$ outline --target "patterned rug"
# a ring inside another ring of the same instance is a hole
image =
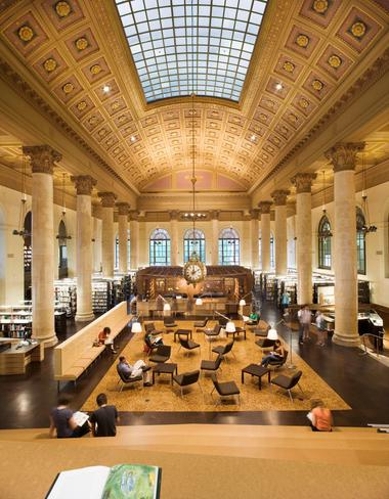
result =
[[[262,379],[262,390],[258,389],[258,378],[246,374],[244,384],[241,383],[241,370],[251,363],[259,363],[262,357],[261,349],[255,344],[256,338],[252,332],[247,331],[247,340],[241,335],[236,339],[232,351],[222,363],[218,376],[219,381],[235,380],[241,392],[239,403],[233,399],[227,399],[215,406],[219,396],[215,392],[211,395],[213,384],[209,374],[201,374],[200,382],[201,388],[197,383],[186,388],[182,398],[178,385],[171,386],[171,374],[156,375],[154,386],[142,387],[140,382],[126,385],[121,392],[115,361],[83,405],[82,410],[90,411],[96,408],[96,396],[102,392],[106,392],[110,404],[114,404],[119,411],[139,412],[158,411],[177,411],[181,412],[202,411],[283,411],[294,410],[309,411],[311,399],[322,399],[331,410],[346,410],[350,408],[336,392],[331,388],[293,351],[292,354],[293,368],[289,359],[285,366],[271,373],[272,379],[280,373],[290,375],[299,369],[303,372],[300,383],[303,393],[296,386],[293,390],[294,402],[291,401],[287,392],[273,385],[269,386],[266,374]],[[172,346],[172,353],[170,361],[178,364],[178,373],[199,369],[201,360],[210,358],[210,350],[231,340],[220,336],[210,344],[203,332],[196,332],[191,321],[177,321],[180,328],[193,330],[193,340],[200,344],[200,348],[188,353],[173,341],[174,333],[163,333],[164,343]],[[132,363],[139,359],[144,359],[147,364],[148,359],[143,352],[143,334],[137,334],[130,340],[121,353]],[[163,321],[154,321],[156,328],[163,329]],[[217,354],[211,353],[213,360]],[[213,328],[212,321],[207,324]],[[243,325],[235,321],[236,326]]]

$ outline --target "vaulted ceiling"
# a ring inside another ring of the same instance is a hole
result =
[[[300,170],[319,173],[312,189],[317,195],[332,183],[332,167],[323,152],[337,141],[366,141],[366,150],[357,168],[360,186],[364,170],[371,172],[371,183],[388,180],[389,160],[389,0],[270,0],[268,5],[239,102],[195,95],[165,99],[152,103],[146,102],[114,2],[110,0],[1,0],[0,5],[0,161],[2,183],[15,187],[16,172],[26,169],[21,153],[21,145],[48,143],[63,155],[54,176],[57,190],[66,189],[68,197],[75,196],[69,175],[90,174],[97,179],[96,191],[114,191],[120,201],[128,201],[132,208],[152,210],[157,198],[165,208],[188,204],[193,167],[196,171],[198,196],[220,208],[215,195],[224,197],[224,206],[255,208],[260,200],[269,199],[272,191],[281,188],[291,189],[290,178]]]

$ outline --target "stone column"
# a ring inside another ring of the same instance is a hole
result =
[[[176,211],[171,211],[169,212],[170,216],[171,241],[171,265],[173,266],[177,266],[178,264],[178,212]]]
[[[263,272],[270,272],[270,210],[272,203],[271,201],[264,201],[259,203],[260,216],[261,222],[261,266]]]
[[[114,274],[114,214],[113,210],[117,196],[111,192],[99,192],[98,194],[101,199],[102,213],[102,271],[103,277],[113,278]]]
[[[119,272],[123,274],[127,274],[128,270],[128,224],[129,204],[125,202],[117,202],[118,212],[118,231],[119,253]]]
[[[130,246],[131,250],[130,255],[130,269],[134,270],[138,269],[139,263],[138,264],[139,244],[139,230],[138,211],[130,211]]]
[[[75,184],[77,195],[77,246],[76,250],[77,258],[77,312],[75,317],[77,321],[89,321],[94,318],[92,296],[92,271],[93,263],[92,240],[92,216],[91,195],[93,187],[96,185],[96,180],[88,175],[83,176],[72,176],[71,181]]]
[[[258,214],[258,210],[253,209],[255,210],[251,210],[251,249],[251,265],[252,269],[259,269],[259,229]]]
[[[298,280],[297,291],[297,303],[302,304],[312,303],[313,290],[312,289],[312,227],[311,204],[311,188],[313,180],[315,180],[317,175],[308,173],[301,173],[294,176],[291,180],[292,184],[296,186],[296,218],[297,258],[297,276]]]
[[[360,342],[357,325],[358,301],[357,276],[355,188],[355,172],[356,154],[364,149],[365,143],[338,143],[324,154],[332,162],[334,169],[334,264],[335,290],[335,330],[333,338],[333,342],[340,345],[352,347],[358,346]]]
[[[271,195],[274,201],[275,207],[275,269],[276,275],[287,275],[287,234],[286,211],[286,206],[287,196],[291,193],[287,190],[276,190]]]
[[[30,157],[32,169],[32,298],[32,329],[33,337],[44,344],[45,348],[55,345],[58,341],[55,331],[54,308],[55,304],[54,291],[54,239],[53,216],[53,175],[54,163],[62,160],[62,155],[47,145],[23,147],[23,154]]]
[[[215,266],[219,264],[218,250],[219,248],[219,223],[218,219],[219,215],[219,211],[215,210],[210,212],[211,221],[212,239],[211,261],[211,265]]]

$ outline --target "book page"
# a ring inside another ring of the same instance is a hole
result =
[[[73,413],[73,417],[75,420],[78,426],[83,426],[83,425],[89,418],[88,414],[85,413],[80,411],[77,411]]]
[[[159,495],[159,488],[160,470],[158,467],[139,464],[123,464],[112,467],[107,480],[102,497],[102,499],[120,499],[125,497],[127,499],[158,499]]]
[[[92,466],[78,469],[62,471],[58,476],[52,488],[46,497],[46,499],[67,499],[71,498],[94,499],[101,499],[105,485],[111,468],[104,466]]]

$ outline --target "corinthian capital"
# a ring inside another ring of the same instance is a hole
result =
[[[290,191],[288,190],[276,190],[271,193],[271,195],[274,201],[274,204],[277,206],[282,206],[286,204],[287,198],[287,197],[290,193]]]
[[[354,170],[356,165],[356,154],[361,151],[365,148],[365,142],[360,142],[358,143],[338,143],[328,150],[325,153],[326,158],[332,162],[334,169],[334,173],[347,170]]]
[[[54,162],[58,162],[62,159],[62,155],[58,152],[47,145],[39,145],[37,146],[25,146],[22,148],[23,154],[27,155],[30,158],[32,170],[32,173],[44,173],[52,175],[54,167]]]
[[[99,192],[98,195],[101,199],[101,203],[102,207],[110,208],[114,207],[117,196],[114,193],[110,192]]]
[[[302,193],[310,193],[313,180],[315,180],[317,176],[317,174],[311,173],[300,173],[298,174],[297,174],[293,177],[291,179],[292,184],[296,187],[296,192],[297,194]]]
[[[81,175],[79,176],[71,176],[71,181],[75,184],[77,195],[91,195],[93,187],[95,186],[97,182],[95,179],[88,175]]]

